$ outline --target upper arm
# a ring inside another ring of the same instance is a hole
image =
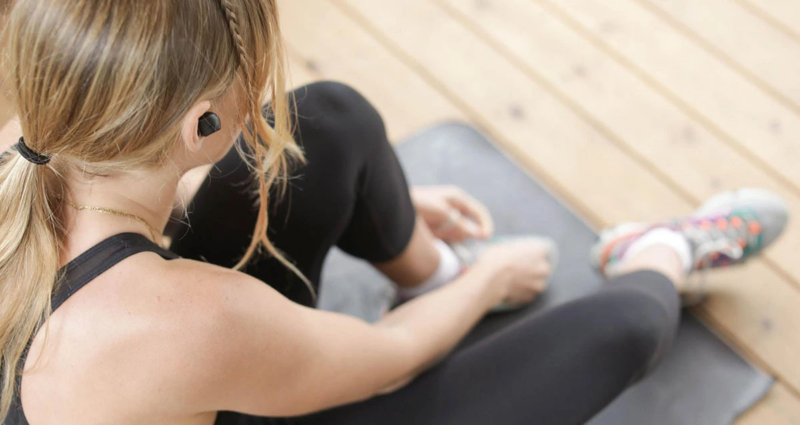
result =
[[[216,410],[228,410],[267,416],[287,416],[304,414],[371,397],[389,385],[413,372],[421,362],[414,353],[408,337],[394,329],[369,324],[353,317],[308,308],[291,302],[264,283],[237,273],[234,281],[225,283],[218,303],[213,309],[214,319],[204,331],[208,346],[196,360],[203,369],[205,391],[199,393]]]

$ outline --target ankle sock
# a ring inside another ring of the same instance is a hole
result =
[[[623,258],[631,258],[648,248],[657,245],[664,245],[673,249],[680,258],[684,272],[688,275],[691,270],[693,263],[690,245],[686,237],[679,233],[666,228],[659,228],[648,232],[635,241],[628,249]]]
[[[440,261],[437,270],[425,281],[419,285],[411,288],[405,288],[401,287],[397,289],[398,302],[404,302],[423,294],[434,290],[450,282],[460,275],[462,267],[458,258],[450,246],[442,241],[437,239],[434,243],[440,255]]]

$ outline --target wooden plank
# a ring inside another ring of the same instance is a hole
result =
[[[569,199],[573,206],[596,224],[605,224],[635,215],[645,219],[687,211],[689,207],[669,188],[620,150],[603,135],[510,65],[489,46],[467,31],[458,22],[447,18],[439,8],[424,1],[378,2],[366,1],[336,2],[398,55],[427,76],[442,93],[457,101],[473,120],[486,130],[490,136],[543,180]]]
[[[516,153],[576,204],[599,225],[634,219],[662,219],[667,215],[688,213],[693,207],[692,203],[681,197],[611,140],[615,136],[602,126],[591,126],[583,119],[592,120],[564,106],[569,100],[542,89],[531,81],[532,76],[519,70],[477,36],[436,6],[423,0],[405,1],[401,5],[377,4],[368,0],[335,1],[372,31],[400,55],[419,64],[437,80],[441,90],[448,91],[473,112],[494,138]],[[779,365],[782,373],[800,383],[800,367],[795,360],[798,350],[781,350],[785,340],[791,340],[800,326],[800,316],[793,314],[799,301],[798,292],[762,263],[754,263],[734,273],[720,274],[709,278],[712,291],[723,290],[724,296],[714,298],[708,305],[713,318],[723,319],[727,330],[737,344],[741,341],[750,357],[771,370],[770,365]],[[762,326],[765,320],[776,326]]]
[[[464,115],[446,98],[431,90],[427,82],[405,64],[389,53],[363,29],[356,26],[339,10],[325,2],[302,0],[281,0],[279,5],[283,22],[282,29],[292,51],[300,55],[307,66],[325,78],[342,81],[355,87],[374,103],[383,116],[391,140],[398,141],[423,128],[446,120],[465,120]]]
[[[755,15],[797,40],[800,41],[800,3],[794,0],[733,0],[749,10]]]
[[[689,0],[638,0],[641,4],[660,16],[672,26],[702,47],[708,52],[739,72],[753,83],[786,104],[796,112],[800,111],[800,45],[796,40],[758,17],[739,4],[728,0],[705,0],[701,2]]]
[[[800,424],[800,399],[793,393],[789,391],[785,385],[778,383],[772,389],[764,398],[749,411],[745,413],[736,421],[736,425],[793,425]]]
[[[775,190],[800,210],[800,198],[784,188],[769,175],[749,161],[749,157],[732,148],[679,108],[663,97],[634,74],[578,35],[539,5],[529,0],[484,0],[479,3],[462,0],[433,0],[445,7],[448,12],[489,42],[509,60],[535,80],[542,81],[549,91],[555,93],[596,126],[605,127],[621,147],[656,172],[694,205],[722,190],[750,185]],[[800,226],[793,229],[800,241]]]
[[[678,33],[659,18],[631,1],[598,2],[591,0],[536,0],[552,9],[578,31],[633,71],[668,98],[705,125],[733,147],[750,153],[760,166],[800,193],[800,144],[796,143],[800,135],[800,117],[682,35]]]
[[[305,61],[300,53],[288,47],[287,57],[288,81],[289,81],[288,86],[294,89],[308,84],[321,79],[323,77]]]

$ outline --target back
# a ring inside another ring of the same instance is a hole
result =
[[[189,418],[185,421],[177,416],[183,410],[178,399],[185,391],[179,388],[168,388],[164,385],[175,385],[171,375],[181,370],[181,362],[172,355],[182,342],[175,336],[196,334],[185,327],[184,317],[176,317],[177,312],[187,311],[178,305],[191,296],[186,294],[188,279],[182,279],[181,274],[195,265],[185,260],[171,261],[177,257],[137,234],[120,234],[104,241],[79,256],[64,268],[65,276],[53,298],[53,313],[44,331],[34,337],[26,363],[21,398],[25,408],[24,414],[18,403],[12,408],[11,423],[103,423],[213,423],[213,413],[204,418]],[[173,412],[168,401],[171,397],[176,398]],[[148,412],[148,418],[141,417],[141,412]]]

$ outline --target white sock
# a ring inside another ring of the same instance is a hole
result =
[[[442,241],[437,239],[434,243],[440,255],[440,262],[438,267],[434,274],[421,284],[412,288],[407,288],[399,287],[397,293],[399,302],[404,302],[418,296],[436,289],[450,282],[460,275],[462,267],[458,258],[451,248],[451,247]]]
[[[672,230],[664,228],[659,228],[651,231],[642,236],[630,246],[624,255],[623,262],[625,257],[631,258],[648,248],[657,245],[664,245],[673,249],[679,257],[682,263],[684,273],[688,274],[691,270],[693,263],[691,252],[691,248],[687,239],[681,234]]]

